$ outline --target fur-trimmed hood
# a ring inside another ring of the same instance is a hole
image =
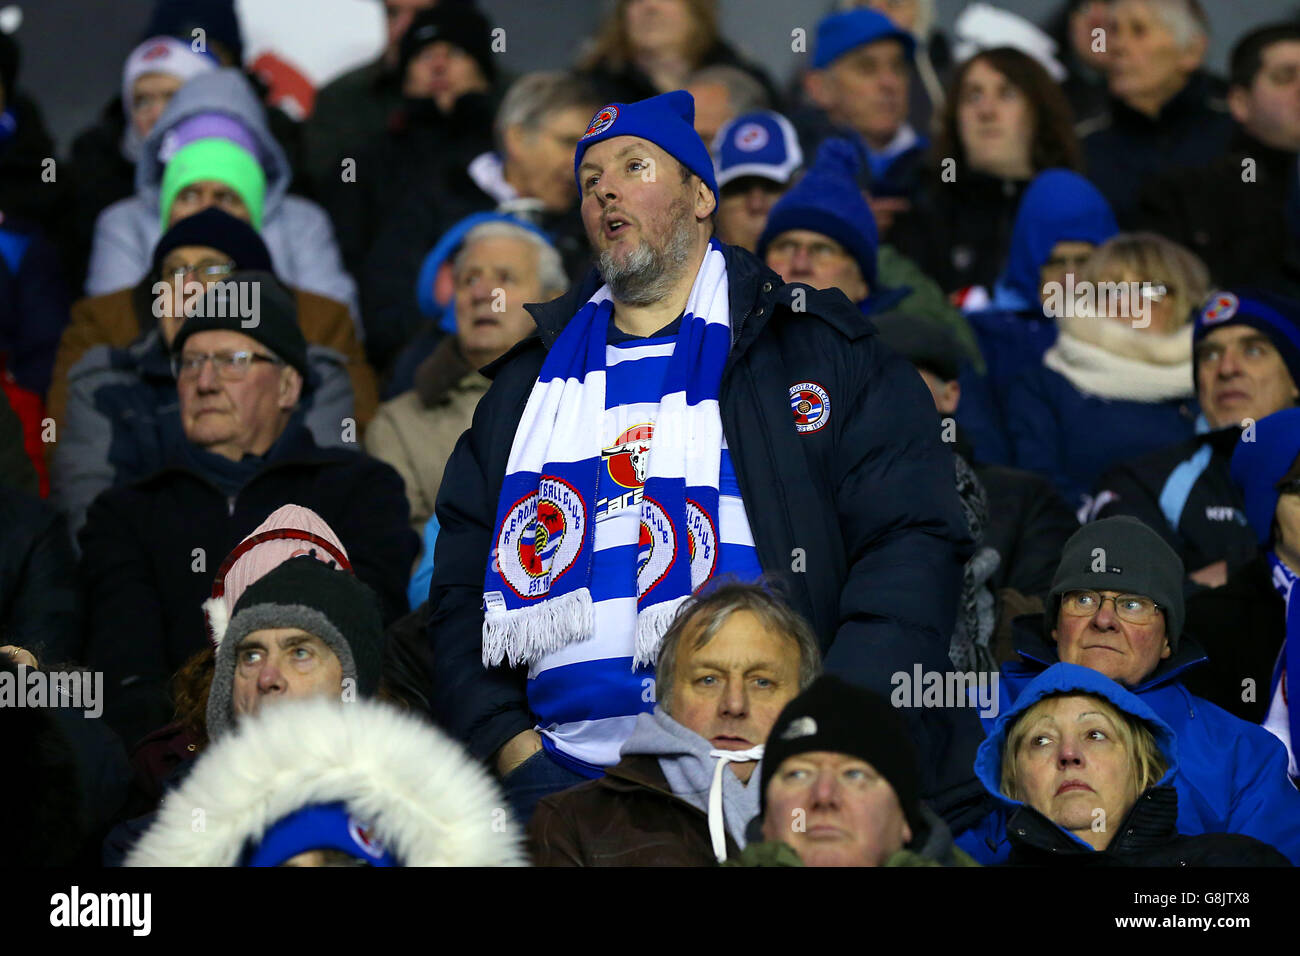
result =
[[[200,759],[183,784],[165,798],[156,819],[125,862],[127,866],[238,866],[248,846],[257,844],[270,827],[289,814],[310,804],[344,802],[352,816],[367,822],[383,845],[405,866],[527,866],[521,829],[513,820],[501,790],[484,769],[446,734],[388,705],[374,701],[346,703],[319,697],[285,702],[239,724],[235,732],[213,745]]]

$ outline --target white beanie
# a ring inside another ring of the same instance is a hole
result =
[[[1028,20],[1008,11],[983,3],[972,3],[962,10],[954,23],[954,62],[959,65],[984,50],[1000,47],[1011,47],[1034,59],[1059,83],[1066,78],[1068,72],[1056,56],[1057,42]]]
[[[127,58],[123,71],[122,88],[123,107],[129,124],[132,111],[134,82],[141,76],[150,73],[160,73],[176,77],[185,82],[197,75],[218,69],[219,63],[209,54],[194,51],[187,42],[168,36],[156,36],[146,40],[136,47]]]

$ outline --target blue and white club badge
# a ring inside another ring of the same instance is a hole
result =
[[[583,135],[582,139],[601,134],[608,130],[616,120],[619,114],[618,107],[612,104],[604,107],[598,111],[591,121],[587,130]]]
[[[1236,295],[1230,292],[1221,292],[1214,295],[1203,311],[1202,320],[1205,325],[1214,324],[1228,320],[1236,314],[1239,307],[1239,301]]]
[[[790,402],[796,429],[800,433],[809,433],[817,431],[828,423],[830,412],[830,399],[825,389],[815,382],[803,382],[790,387]]]

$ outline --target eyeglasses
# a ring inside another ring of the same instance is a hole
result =
[[[201,282],[215,281],[223,279],[234,271],[237,267],[234,261],[202,260],[193,264],[183,264],[169,268],[164,265],[162,272],[164,276],[169,276],[182,283],[191,275]]]
[[[235,381],[243,379],[254,362],[265,362],[280,366],[285,365],[283,361],[273,356],[262,355],[246,350],[239,351],[224,351],[213,353],[184,353],[172,356],[172,368],[174,376],[179,380],[197,377],[206,363],[211,359],[219,377],[226,381]]]
[[[1133,594],[1108,595],[1092,590],[1071,590],[1062,595],[1061,611],[1071,616],[1085,617],[1091,616],[1099,611],[1106,600],[1113,600],[1117,617],[1127,622],[1141,625],[1153,623],[1163,608],[1146,596]]]
[[[839,246],[831,243],[821,242],[813,242],[805,244],[792,239],[779,239],[768,245],[768,254],[784,258],[793,258],[800,250],[804,251],[812,262],[817,265],[825,265],[844,257],[848,254]]]

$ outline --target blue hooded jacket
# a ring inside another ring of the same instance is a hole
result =
[[[1142,699],[1093,669],[1066,663],[1058,663],[1039,674],[1026,685],[1012,707],[1000,711],[998,717],[992,719],[992,730],[977,751],[975,770],[979,780],[993,797],[1005,819],[1009,819],[1026,804],[1003,795],[1001,788],[1002,758],[1009,733],[1021,715],[1040,700],[1054,694],[1077,692],[1091,694],[1105,699],[1122,712],[1145,721],[1153,732],[1158,747],[1168,768],[1156,785],[1174,784],[1177,772],[1177,741],[1171,728]],[[1090,846],[1069,833],[1070,840],[1091,851]]]
[[[1287,754],[1281,742],[1261,726],[1249,723],[1188,691],[1180,679],[1187,670],[1205,660],[1205,653],[1184,633],[1175,652],[1129,693],[1176,735],[1179,762],[1171,780],[1178,794],[1177,830],[1182,834],[1231,833],[1248,835],[1276,847],[1294,863],[1300,863],[1300,795],[1287,776]],[[1008,714],[1029,693],[1042,693],[1036,679],[1059,661],[1056,644],[1045,637],[1042,614],[1021,617],[1015,621],[1016,649],[1021,658],[1003,663],[999,683],[999,715]],[[1010,848],[1005,836],[1006,806],[957,838],[958,845],[982,863],[1003,862]],[[987,734],[996,735],[1001,719],[984,719]],[[985,749],[982,744],[975,768],[983,781],[980,762]],[[1099,673],[1096,680],[1112,683]]]
[[[1119,233],[1117,222],[1105,198],[1086,178],[1066,169],[1047,169],[1035,177],[1023,194],[1013,229],[1007,267],[995,286],[991,308],[967,314],[988,367],[985,377],[968,371],[962,375],[963,400],[956,417],[972,444],[977,461],[994,464],[1012,464],[1011,446],[1003,424],[1006,390],[1021,371],[1040,365],[1043,355],[1057,339],[1056,323],[1042,315],[1040,291],[1040,270],[1059,241],[1082,241],[1099,245]]]

